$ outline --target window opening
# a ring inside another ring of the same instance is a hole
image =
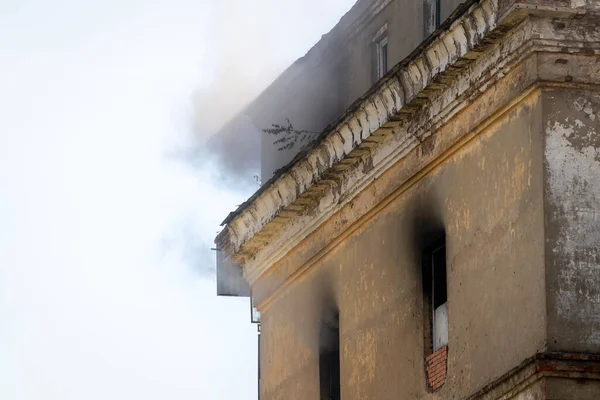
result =
[[[433,33],[436,29],[440,27],[441,23],[441,0],[424,0],[424,32],[426,37]]]
[[[427,383],[430,390],[435,391],[445,383],[447,371],[448,343],[448,320],[447,297],[446,241],[442,239],[424,251],[423,258],[423,309],[424,351]]]
[[[378,80],[386,74],[388,70],[388,39],[386,35],[378,40],[376,44],[377,60],[377,66],[376,64],[377,72],[376,76]]]
[[[445,242],[431,251],[431,273],[432,279],[431,283],[432,291],[432,308],[433,351],[436,351],[448,344],[448,327],[447,304],[447,284],[446,261],[446,255]]]
[[[332,320],[321,323],[320,342],[319,368],[320,382],[320,400],[340,400],[340,356],[339,333],[339,316],[337,313]]]

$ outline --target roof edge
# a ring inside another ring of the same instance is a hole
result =
[[[308,154],[321,144],[325,137],[332,133],[339,127],[348,121],[356,111],[360,109],[364,102],[368,102],[370,97],[375,94],[385,86],[387,81],[394,78],[402,69],[407,67],[411,60],[416,59],[429,46],[443,35],[444,31],[450,27],[470,8],[476,3],[482,2],[484,0],[468,0],[456,9],[446,21],[424,41],[418,46],[405,58],[388,71],[389,72],[370,88],[367,92],[348,107],[337,120],[327,126],[315,139],[299,152],[296,155],[289,163],[275,171],[272,177],[266,182],[250,197],[233,211],[222,221],[221,226],[225,226],[246,209],[248,205],[269,189],[276,181],[288,172],[300,161],[308,156]],[[267,88],[259,97],[260,97],[269,89]],[[336,29],[334,27],[327,36]],[[497,3],[497,0],[493,0],[492,3]]]

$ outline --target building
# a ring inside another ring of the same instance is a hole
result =
[[[219,251],[218,286],[219,294],[251,296],[253,308],[260,312],[260,399],[600,399],[600,0],[472,0],[463,2],[420,0],[361,0],[306,56],[291,67],[245,111],[260,129],[289,120],[296,130],[309,132],[306,144],[279,149],[267,132],[262,134],[263,186],[227,218],[216,242]]]

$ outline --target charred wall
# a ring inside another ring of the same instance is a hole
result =
[[[537,91],[489,127],[355,231],[313,265],[313,271],[285,291],[263,311],[263,359],[268,364],[263,377],[263,399],[315,398],[318,372],[317,358],[318,350],[315,334],[318,330],[319,291],[324,281],[331,282],[340,314],[342,396],[346,399],[398,399],[435,398],[427,389],[424,371],[421,290],[421,253],[431,236],[445,229],[448,255],[448,310],[450,323],[447,383],[439,390],[439,395],[454,398],[466,397],[545,347],[545,297],[542,189],[542,160],[541,95]],[[404,166],[400,162],[389,174],[401,174]],[[352,207],[368,206],[357,203]]]

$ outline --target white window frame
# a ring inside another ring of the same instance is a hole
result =
[[[376,45],[377,57],[377,79],[381,79],[388,71],[388,39],[387,34],[378,40]]]
[[[374,52],[372,62],[372,73],[373,83],[382,78],[387,73],[389,65],[388,36],[388,26],[386,22],[372,37],[372,44],[374,48]]]

